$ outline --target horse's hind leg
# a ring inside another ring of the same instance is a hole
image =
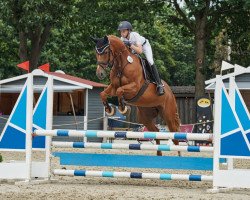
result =
[[[161,109],[161,114],[164,120],[168,127],[170,132],[179,132],[180,130],[180,121],[179,117],[176,102],[174,98],[172,103],[168,103],[168,105],[164,104],[166,105]],[[179,141],[177,140],[173,140],[173,143],[176,145],[180,144],[179,143]],[[180,156],[180,152],[178,152],[179,157]]]
[[[158,110],[157,108],[153,108],[137,107],[137,112],[138,122],[143,124],[149,131],[155,132],[159,132],[159,129],[155,126],[154,121],[158,114]],[[157,155],[160,156],[162,156],[162,152],[161,151],[157,151]],[[158,145],[160,144],[160,140],[156,139],[156,144]]]

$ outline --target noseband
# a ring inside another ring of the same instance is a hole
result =
[[[107,53],[108,53],[108,60],[105,62],[97,61],[97,65],[101,66],[104,70],[107,68],[112,68],[114,64],[114,55],[110,47],[110,46],[109,42],[107,45],[99,48],[96,47],[96,53],[99,55],[103,55]],[[112,56],[110,56],[112,54],[113,58],[112,62],[110,57]],[[107,49],[108,47],[108,51],[104,51]]]
[[[97,65],[101,66],[105,71],[107,68],[111,69],[113,67],[114,63],[115,60],[122,55],[123,52],[127,50],[127,48],[126,47],[117,54],[117,56],[114,56],[114,54],[110,47],[110,43],[109,43],[104,46],[97,48],[96,46],[96,53],[99,55],[103,55],[107,53],[108,53],[108,60],[105,62],[97,61]],[[113,60],[111,60],[111,59],[111,54],[113,58]],[[108,51],[104,51],[107,49],[108,49]]]

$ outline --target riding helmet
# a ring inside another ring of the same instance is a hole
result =
[[[117,30],[119,31],[127,29],[131,31],[132,31],[132,26],[130,22],[126,21],[122,21],[119,25]]]

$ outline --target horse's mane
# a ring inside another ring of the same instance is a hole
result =
[[[120,38],[114,35],[108,35],[108,38],[112,40],[117,40],[121,41]]]
[[[119,37],[112,35],[108,35],[109,40],[111,45],[112,45],[116,48],[119,48],[120,49],[125,47],[125,45]]]

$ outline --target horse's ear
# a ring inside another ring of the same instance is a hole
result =
[[[104,43],[108,43],[108,41],[109,41],[107,36],[105,34],[104,39]]]
[[[90,36],[90,38],[93,42],[97,43],[98,42],[98,38],[96,38],[92,36]]]

